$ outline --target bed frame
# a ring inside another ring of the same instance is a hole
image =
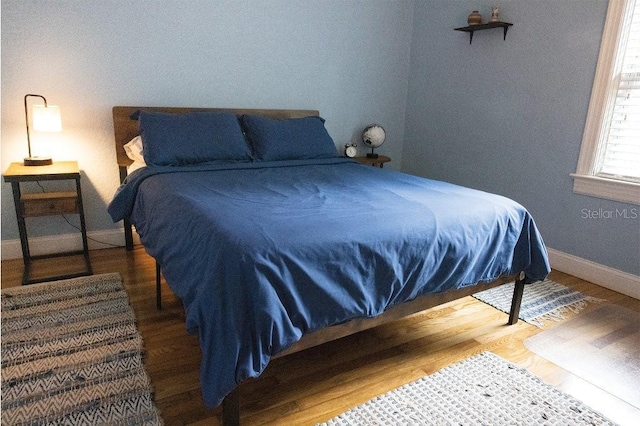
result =
[[[391,308],[378,316],[373,318],[354,319],[348,322],[323,329],[304,335],[302,339],[288,349],[272,357],[278,358],[366,330],[425,310],[512,281],[516,283],[514,289],[508,322],[509,326],[517,323],[524,287],[524,274],[520,273],[515,276],[504,277],[492,282],[456,290],[419,297],[413,300]],[[138,122],[132,115],[140,110],[176,113],[211,111],[261,115],[276,119],[305,117],[319,115],[319,111],[313,110],[250,109],[216,108],[145,107],[125,106],[114,106],[113,113],[116,152],[121,184],[127,176],[127,167],[133,162],[127,157],[123,146],[138,134]],[[239,387],[225,398],[222,405],[223,406],[223,425],[239,425]],[[125,243],[128,250],[133,249],[133,236],[131,222],[124,220]],[[160,298],[160,265],[156,264],[156,285],[157,307],[161,309]]]

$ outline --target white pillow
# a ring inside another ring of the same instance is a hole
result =
[[[142,140],[140,136],[137,136],[123,146],[126,154],[131,160],[136,161],[140,161],[144,162]]]
[[[130,160],[131,159],[133,163],[127,167],[127,173],[129,174],[138,169],[142,167],[147,167],[143,155],[143,146],[141,136],[137,136],[123,146],[124,150]]]

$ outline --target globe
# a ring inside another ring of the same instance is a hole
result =
[[[372,158],[378,157],[378,155],[374,153],[374,149],[380,146],[384,143],[386,137],[386,133],[382,126],[376,124],[372,124],[365,128],[362,134],[362,139],[365,145],[366,145],[372,149],[371,153],[367,154],[367,157]]]

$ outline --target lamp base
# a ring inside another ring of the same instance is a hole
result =
[[[377,158],[380,156],[376,153],[367,153],[366,156],[368,158]]]
[[[24,159],[24,166],[40,166],[51,165],[52,163],[52,158],[48,157],[28,157]]]

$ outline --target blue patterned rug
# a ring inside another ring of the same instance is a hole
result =
[[[150,380],[143,364],[142,353],[142,338],[136,327],[134,315],[119,273],[112,273],[4,289],[1,294],[2,304],[2,393],[1,424],[6,425],[83,424],[156,425],[163,423],[154,404]]]
[[[556,321],[564,319],[564,314],[568,312],[578,312],[584,308],[588,302],[602,302],[602,300],[585,295],[551,280],[546,280],[541,282],[525,285],[519,318],[528,323],[541,327],[546,319]],[[514,282],[473,294],[473,297],[504,312],[509,313],[513,294]]]

